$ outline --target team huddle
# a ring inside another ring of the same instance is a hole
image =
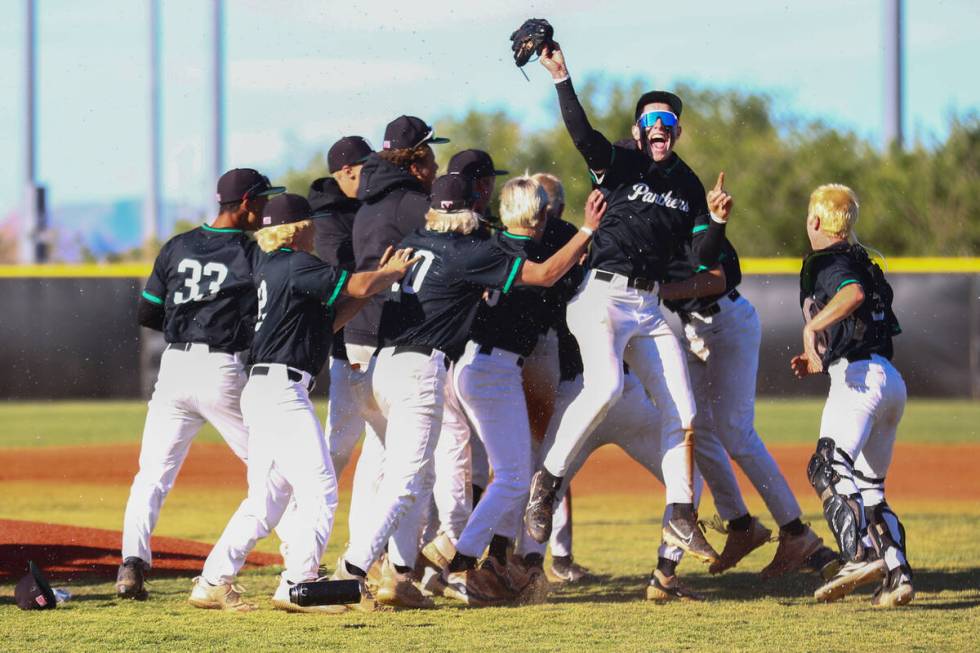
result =
[[[789,362],[797,377],[826,372],[832,380],[816,447],[805,473],[820,498],[836,551],[801,521],[801,508],[754,426],[755,387],[761,338],[759,315],[740,291],[739,257],[725,234],[734,203],[721,173],[710,191],[676,153],[683,102],[669,91],[646,92],[636,103],[631,137],[613,142],[592,127],[573,87],[560,46],[552,42],[540,56],[554,80],[564,122],[594,181],[580,229],[565,221],[562,181],[546,172],[507,180],[491,207],[499,171],[489,153],[471,148],[454,155],[440,178],[432,145],[448,142],[417,116],[401,116],[387,125],[380,152],[356,135],[340,139],[327,153],[329,176],[313,182],[306,197],[289,193],[253,169],[231,169],[217,182],[218,218],[164,244],[140,299],[139,324],[163,332],[167,344],[146,419],[139,465],[126,508],[117,594],[145,600],[145,576],[153,564],[149,537],[197,430],[208,420],[247,467],[248,492],[207,558],[188,601],[199,608],[253,611],[235,580],[252,548],[275,529],[284,566],[272,603],[278,609],[307,612],[435,607],[434,594],[476,607],[545,601],[549,585],[543,564],[550,545],[552,579],[580,583],[592,577],[573,557],[570,482],[595,449],[614,443],[662,482],[666,497],[657,561],[645,591],[651,601],[702,600],[681,582],[677,566],[687,553],[721,574],[775,538],[745,504],[733,470],[734,460],[758,492],[778,527],[778,546],[762,577],[811,572],[822,580],[815,599],[836,601],[863,584],[878,583],[873,606],[904,606],[914,595],[902,524],[885,500],[884,483],[907,393],[901,376],[891,363],[893,336],[900,332],[888,282],[855,237],[858,197],[845,185],[821,185],[811,195],[805,226],[813,251],[804,261],[800,280],[804,351]],[[321,566],[338,502],[337,481],[363,434],[352,490],[348,541],[329,578],[356,582],[361,601],[348,605],[300,605],[290,599],[297,586],[328,576]],[[705,482],[711,491],[726,541],[719,554],[708,541],[697,511]],[[316,378],[329,362],[329,407],[325,426],[309,398]],[[683,346],[666,321],[664,306],[683,323]]]

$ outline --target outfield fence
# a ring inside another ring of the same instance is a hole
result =
[[[136,325],[136,303],[150,265],[139,264],[87,265],[50,264],[0,267],[0,398],[13,399],[139,398],[149,396],[164,343],[160,335]],[[896,364],[905,376],[911,396],[980,398],[980,258],[895,258],[888,261],[888,276],[895,290],[895,309],[904,330],[896,341]],[[758,388],[761,395],[782,396],[819,395],[825,393],[829,381],[823,376],[796,382],[789,370],[789,358],[801,349],[798,279],[799,259],[744,259],[745,277],[739,291],[757,307],[763,327]],[[315,393],[323,395],[327,386],[325,373]],[[681,334],[678,321],[671,317],[676,333]]]

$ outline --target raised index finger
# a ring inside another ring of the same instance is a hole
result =
[[[713,190],[718,191],[724,191],[724,183],[725,175],[724,171],[720,171],[719,175]]]

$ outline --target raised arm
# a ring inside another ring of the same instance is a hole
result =
[[[705,226],[696,227],[692,246],[700,264],[710,268],[715,266],[720,255],[726,236],[725,232],[727,223],[733,204],[733,198],[724,188],[725,173],[721,171],[715,185],[707,194],[707,207],[711,217]]]
[[[542,263],[527,262],[522,266],[517,280],[518,284],[550,287],[565,275],[579,260],[586,249],[594,231],[598,228],[602,217],[606,210],[605,200],[601,192],[594,189],[586,201],[584,226],[558,251]]]
[[[545,45],[540,56],[540,62],[550,73],[555,83],[564,122],[573,142],[584,158],[590,169],[598,173],[607,170],[612,163],[613,146],[605,136],[593,129],[575,92],[566,66],[563,54],[558,43],[554,42],[552,47]]]

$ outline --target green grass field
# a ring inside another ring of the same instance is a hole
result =
[[[0,650],[128,651],[138,649],[169,650],[366,650],[376,652],[420,650],[485,651],[730,651],[980,650],[980,505],[951,496],[947,501],[918,500],[895,506],[908,529],[910,558],[916,569],[917,600],[906,609],[882,612],[869,607],[870,592],[861,592],[836,605],[817,605],[809,597],[819,581],[807,575],[762,582],[756,573],[771,557],[776,545],[763,547],[732,572],[712,578],[698,562],[686,559],[679,569],[691,587],[708,595],[709,602],[656,605],[643,600],[644,585],[656,558],[662,496],[642,497],[609,494],[583,496],[575,500],[576,558],[599,574],[602,582],[554,591],[547,604],[514,608],[466,609],[442,599],[437,610],[342,616],[292,615],[273,610],[269,598],[275,586],[278,567],[245,572],[240,580],[263,609],[246,615],[197,610],[186,604],[190,578],[153,579],[148,603],[117,602],[109,582],[71,583],[74,598],[54,612],[21,612],[9,598],[0,599]],[[50,446],[139,440],[144,408],[139,403],[15,404],[0,404],[0,447]],[[0,517],[120,528],[127,487],[73,484],[68,480],[40,488],[26,481],[0,481]],[[236,490],[181,487],[179,480],[162,513],[158,534],[214,542],[242,496]],[[975,403],[912,401],[899,436],[904,442],[979,444],[980,405]],[[816,401],[761,401],[758,424],[769,442],[811,442],[821,406]],[[325,562],[331,568],[346,539],[347,495],[344,491]],[[800,496],[807,519],[822,536],[829,537],[815,498]],[[749,507],[771,526],[762,503],[752,495]],[[277,543],[272,537],[259,545],[262,551],[275,552]],[[11,597],[12,584],[0,585],[0,597]],[[711,515],[714,507],[707,500],[701,514]],[[714,545],[721,547],[721,536],[710,533]]]

